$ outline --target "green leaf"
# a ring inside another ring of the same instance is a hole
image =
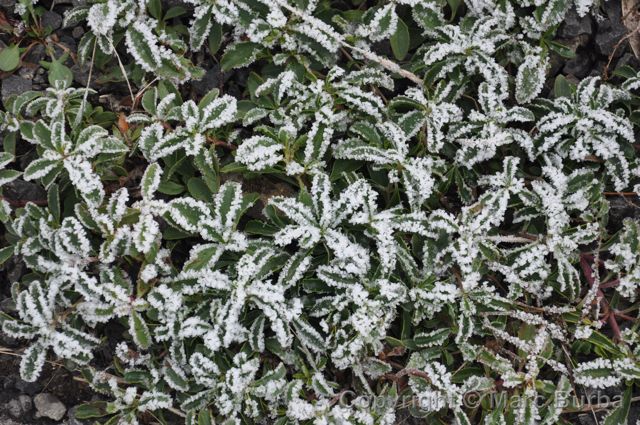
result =
[[[184,7],[178,6],[174,6],[169,9],[165,14],[163,18],[166,21],[174,18],[179,17],[187,13],[186,9]]]
[[[250,330],[249,340],[249,344],[252,350],[258,353],[262,353],[265,349],[264,338],[264,331],[265,319],[264,315],[260,315],[252,324]]]
[[[73,74],[69,67],[68,67],[63,63],[66,59],[66,54],[60,58],[52,61],[49,66],[48,73],[48,80],[50,85],[55,85],[56,81],[63,81],[66,86],[70,86],[73,80]]]
[[[0,265],[4,264],[6,261],[14,255],[14,246],[8,246],[1,249],[0,250]]]
[[[19,177],[22,173],[20,171],[9,169],[0,169],[0,187],[14,180]]]
[[[75,417],[82,420],[85,419],[102,417],[108,414],[107,411],[107,402],[103,401],[93,401],[84,403],[76,407],[75,412]]]
[[[569,47],[557,42],[550,40],[545,40],[545,44],[547,45],[550,50],[565,58],[570,59],[574,58],[576,55],[575,51]]]
[[[399,17],[396,30],[392,37],[390,38],[390,42],[392,49],[394,55],[397,60],[403,60],[406,56],[409,50],[410,44],[410,36],[409,31],[407,26],[401,18]]]
[[[160,19],[162,15],[162,4],[161,0],[148,0],[147,3],[147,7],[151,16],[156,19]]]
[[[297,337],[302,344],[313,352],[320,353],[325,350],[325,345],[324,338],[309,324],[303,318],[296,318],[292,321]]]
[[[232,69],[246,67],[255,61],[263,48],[262,44],[251,42],[240,42],[230,46],[225,52],[221,59],[221,69],[224,71],[228,71]]]
[[[209,53],[214,56],[218,51],[221,45],[222,39],[222,25],[216,22],[212,22],[211,29],[209,35],[208,41]]]
[[[50,174],[50,173],[59,172],[61,168],[61,161],[54,159],[39,158],[31,162],[27,167],[24,172],[23,176],[25,180],[30,180],[42,178]]]
[[[158,68],[162,65],[158,47],[155,42],[151,37],[153,30],[141,21],[137,21],[133,26],[129,26],[126,33],[127,45],[129,51],[136,60],[137,63],[146,68]],[[144,27],[144,32],[140,30],[137,26]]]
[[[451,18],[449,19],[453,20],[455,17],[460,6],[462,2],[462,0],[447,0],[447,2],[451,10]]]
[[[198,425],[212,425],[212,420],[211,413],[209,409],[203,409],[199,411],[197,423],[198,421]]]
[[[570,99],[573,94],[574,90],[571,83],[569,83],[567,79],[561,74],[556,77],[554,84],[554,98],[566,97]]]
[[[149,200],[153,199],[154,195],[160,184],[160,180],[162,175],[163,170],[158,163],[151,163],[147,168],[142,178],[140,186],[142,195],[145,200]]]
[[[413,342],[419,347],[426,347],[441,346],[446,341],[450,334],[450,329],[446,328],[442,328],[429,332],[425,332],[414,335]]]
[[[130,331],[134,341],[140,348],[145,349],[149,348],[152,341],[150,332],[146,323],[136,310],[132,310],[129,317],[129,321]]]
[[[167,365],[164,370],[164,379],[166,380],[170,387],[178,391],[186,392],[189,388],[189,384],[187,380],[183,377],[184,373],[179,371],[174,370],[173,364]]]
[[[516,78],[516,100],[521,104],[527,103],[534,99],[542,90],[546,77],[546,60],[536,55],[531,55],[526,57],[522,64],[519,66]]]
[[[59,189],[57,184],[54,183],[50,186],[47,194],[48,204],[49,209],[57,223],[60,222],[61,218],[60,203]]]
[[[336,159],[333,164],[330,176],[330,181],[333,182],[341,178],[343,174],[352,172],[357,170],[362,167],[363,163],[359,161],[347,159]]]
[[[201,245],[195,255],[192,256],[189,261],[185,263],[184,270],[201,270],[207,267],[213,266],[213,265],[217,260],[224,249],[223,245],[215,244],[209,244],[207,245]]]
[[[14,44],[6,47],[0,51],[0,70],[7,72],[11,71],[18,67],[20,60],[20,54],[19,47]]]
[[[632,386],[628,386],[624,393],[623,398],[619,406],[612,410],[610,414],[606,417],[603,424],[606,425],[625,425],[628,423],[628,419],[630,408],[631,402]]]
[[[158,187],[158,192],[169,195],[178,195],[184,192],[185,189],[183,185],[176,183],[172,181],[166,181],[160,183]]]
[[[209,217],[209,212],[205,203],[189,198],[181,198],[172,201],[167,208],[167,213],[176,224],[181,228],[189,232],[197,232],[201,230],[199,226],[200,226],[201,221]]]
[[[20,375],[23,380],[29,382],[35,382],[40,374],[46,358],[46,347],[37,342],[29,346],[24,352],[20,364]]]
[[[187,183],[187,188],[191,196],[202,201],[209,201],[213,195],[203,180],[199,177],[191,177]]]
[[[200,49],[206,38],[209,33],[211,24],[211,8],[205,13],[201,13],[192,21],[189,29],[190,39],[190,44],[191,50],[196,51]]]

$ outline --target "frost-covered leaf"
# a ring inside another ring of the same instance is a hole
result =
[[[537,55],[527,55],[522,64],[519,66],[516,78],[516,98],[519,104],[525,104],[529,102],[539,95],[542,90],[546,77],[547,60]]]

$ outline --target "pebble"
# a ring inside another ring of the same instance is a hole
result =
[[[80,26],[77,26],[73,28],[72,33],[72,37],[76,39],[80,39],[84,34],[85,33],[84,29]]]
[[[16,0],[0,0],[0,6],[12,12],[16,4]]]
[[[10,400],[7,404],[7,411],[13,418],[19,419],[31,411],[32,407],[32,402],[31,398],[27,395],[21,394],[17,398]]]
[[[32,396],[42,390],[42,384],[38,382],[27,382],[21,379],[17,379],[19,380],[15,384],[15,388],[21,392]]]
[[[4,104],[8,98],[13,95],[17,95],[32,89],[32,81],[21,77],[16,75],[12,75],[2,80],[1,98]]]
[[[574,58],[567,61],[563,69],[563,73],[573,75],[578,78],[583,78],[587,76],[591,71],[593,62],[590,56],[589,52],[580,52]]]
[[[48,28],[54,31],[58,29],[62,26],[63,19],[61,15],[55,12],[48,10],[46,10],[43,14],[41,18],[41,22],[43,27]]]
[[[34,401],[37,413],[36,414],[37,417],[45,417],[59,422],[65,415],[67,410],[64,404],[55,396],[49,393],[41,393],[34,397]]]
[[[579,16],[574,8],[570,8],[565,17],[565,19],[558,31],[558,37],[569,39],[582,35],[592,35],[594,28],[592,18],[589,14],[583,17]]]
[[[9,297],[1,301],[0,302],[0,311],[2,311],[8,314],[12,314],[17,312],[16,305],[12,298]]]
[[[617,1],[608,1],[602,4],[607,17],[598,22],[598,27],[595,39],[596,50],[600,55],[608,56],[613,53],[614,49],[617,44],[628,32],[621,20],[621,3]],[[616,57],[622,55],[625,50],[626,44],[622,43],[615,52]]]

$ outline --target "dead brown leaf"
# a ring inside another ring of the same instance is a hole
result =
[[[640,59],[640,0],[622,0],[622,20],[625,26],[630,32],[628,36],[629,43],[635,56]]]

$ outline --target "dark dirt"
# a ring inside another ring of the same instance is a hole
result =
[[[29,424],[37,424],[46,425],[58,423],[62,423],[70,425],[77,425],[81,423],[69,415],[69,410],[60,422],[45,418],[38,418],[33,398],[39,394],[44,393],[51,394],[61,401],[68,409],[78,404],[91,400],[93,395],[87,383],[76,380],[72,374],[60,365],[47,364],[40,379],[35,383],[28,383],[20,379],[18,375],[20,358],[14,355],[0,354],[0,425]],[[31,408],[27,411],[21,411],[16,416],[15,405],[20,396],[29,396]]]

